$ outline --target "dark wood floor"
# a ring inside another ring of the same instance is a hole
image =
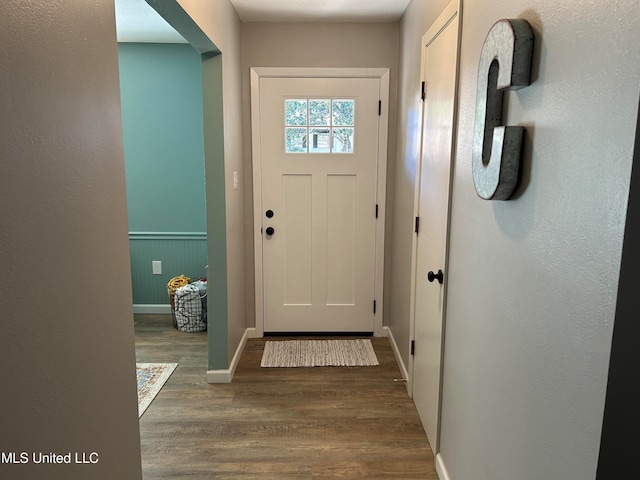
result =
[[[249,339],[231,384],[207,384],[205,380],[207,365],[206,333],[182,333],[174,329],[169,315],[136,315],[135,319],[137,362],[178,362],[178,367],[140,420],[143,473],[144,480],[163,479],[316,479],[333,478],[356,479],[437,479],[432,454],[414,406],[403,384],[394,381],[400,374],[387,338],[372,338],[373,344],[380,363],[380,367],[266,369],[259,366],[265,339]]]

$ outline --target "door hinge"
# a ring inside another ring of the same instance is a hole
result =
[[[426,97],[426,83],[424,80],[421,84],[421,97],[422,101],[425,101]]]
[[[419,226],[420,222],[419,217],[415,217],[415,233],[418,234],[419,232]]]
[[[375,218],[378,218],[379,207],[377,203],[375,206]]]
[[[375,315],[376,311],[376,300],[374,300],[373,303],[373,312]]]
[[[412,340],[411,343],[410,351],[410,355],[412,355],[412,357],[415,353],[415,340]]]
[[[378,113],[380,117],[381,115],[382,103],[380,99],[378,105]]]

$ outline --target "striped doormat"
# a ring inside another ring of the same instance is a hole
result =
[[[351,339],[347,340],[304,340],[266,341],[260,367],[312,367],[335,366],[375,366],[379,365],[374,349],[369,339]]]

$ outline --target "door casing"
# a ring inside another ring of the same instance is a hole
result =
[[[384,244],[385,230],[387,154],[389,115],[389,68],[309,68],[287,67],[253,67],[251,71],[251,101],[253,200],[254,221],[253,228],[254,255],[255,319],[255,336],[260,337],[264,336],[264,298],[263,281],[262,224],[262,163],[260,139],[260,78],[378,78],[380,82],[380,90],[381,112],[379,118],[378,152],[376,196],[376,203],[378,207],[378,214],[375,231],[375,261],[374,298],[376,302],[374,317],[374,336],[383,336],[383,312]]]

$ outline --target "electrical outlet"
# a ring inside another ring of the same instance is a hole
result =
[[[158,275],[162,274],[162,262],[160,261],[152,261],[152,272],[154,275]]]

